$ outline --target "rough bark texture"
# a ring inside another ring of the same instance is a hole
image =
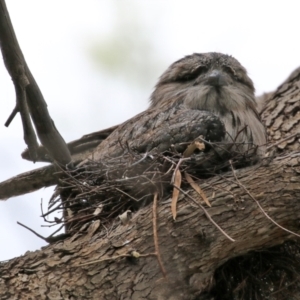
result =
[[[270,141],[269,156],[260,166],[254,166],[236,171],[236,176],[248,191],[237,182],[231,172],[201,182],[200,186],[208,197],[212,205],[207,211],[214,220],[236,242],[229,241],[207,218],[201,209],[186,197],[182,196],[178,204],[178,213],[177,220],[173,221],[170,209],[170,201],[160,202],[157,210],[158,224],[157,233],[162,261],[168,277],[164,279],[154,252],[152,217],[152,207],[148,206],[135,213],[129,224],[123,225],[118,219],[108,228],[97,222],[90,224],[88,230],[83,230],[71,238],[46,247],[39,251],[31,252],[0,265],[0,299],[203,299],[199,295],[213,285],[213,276],[215,269],[233,257],[245,254],[252,250],[265,249],[299,237],[280,228],[270,221],[260,210],[250,194],[259,202],[267,214],[279,224],[289,230],[299,234],[300,160],[299,144],[300,120],[300,73],[298,68],[290,77],[267,101],[262,114],[268,129]],[[145,256],[128,258],[133,250]],[[189,191],[190,195],[199,202],[199,198],[194,192]],[[103,260],[84,266],[79,265],[94,260]]]

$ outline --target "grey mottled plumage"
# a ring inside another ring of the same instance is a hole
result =
[[[241,152],[246,151],[254,145],[260,146],[257,153],[263,155],[266,142],[266,131],[257,112],[257,106],[254,93],[255,91],[252,80],[248,76],[245,68],[233,57],[219,53],[205,53],[203,54],[195,54],[182,58],[171,65],[161,77],[151,98],[151,108],[159,108],[167,102],[169,106],[176,105],[182,105],[189,109],[193,109],[209,111],[215,114],[224,122],[227,134],[225,140],[230,144],[233,140],[238,144],[244,144],[237,149]]]
[[[115,157],[121,155],[124,151],[123,144],[140,153],[152,151],[157,151],[161,152],[169,149],[171,145],[186,142],[191,142],[201,135],[208,141],[231,143],[235,142],[238,146],[232,149],[241,152],[247,151],[255,145],[260,146],[258,151],[259,155],[263,155],[266,141],[266,132],[257,112],[253,84],[244,67],[233,57],[219,53],[205,53],[187,56],[173,63],[160,78],[151,97],[151,103],[148,109],[122,124],[104,141],[97,148],[92,158],[97,161],[104,160],[108,157]],[[225,124],[226,135],[224,131]]]

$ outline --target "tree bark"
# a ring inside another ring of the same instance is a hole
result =
[[[210,222],[202,210],[188,197],[181,194],[178,204],[176,222],[172,218],[170,200],[158,203],[157,218],[157,232],[159,251],[166,274],[166,279],[158,262],[153,236],[153,208],[149,206],[142,208],[134,214],[128,225],[124,225],[117,219],[108,227],[96,221],[70,238],[48,246],[39,251],[31,252],[22,257],[16,258],[0,265],[0,299],[197,299],[202,299],[203,292],[210,289],[214,283],[213,276],[216,269],[230,259],[248,253],[253,250],[266,249],[289,240],[299,239],[300,157],[299,147],[300,117],[300,69],[297,69],[274,93],[270,94],[262,111],[262,115],[268,130],[269,142],[268,155],[262,164],[226,173],[198,182],[212,205],[207,211],[214,221],[235,241],[231,242]],[[200,202],[200,198],[193,190],[185,190],[196,202]],[[263,210],[258,207],[258,202]]]

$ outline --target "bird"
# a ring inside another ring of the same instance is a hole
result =
[[[215,52],[208,53],[196,53],[183,57],[172,64],[160,77],[151,95],[149,108],[120,125],[100,144],[89,158],[95,161],[104,161],[124,154],[125,149],[130,149],[139,153],[161,153],[175,146],[190,142],[201,136],[206,140],[212,142],[220,142],[228,146],[225,150],[227,158],[229,153],[249,153],[256,158],[260,158],[264,156],[267,139],[266,131],[258,113],[254,86],[245,69],[235,58],[229,55]]]

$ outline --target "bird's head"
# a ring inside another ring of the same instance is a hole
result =
[[[256,104],[254,94],[255,91],[252,80],[248,77],[246,69],[234,58],[228,55],[213,52],[211,53],[195,54],[187,56],[173,63],[162,75],[159,80],[151,97],[151,107],[155,107],[171,103],[178,104],[183,104],[192,109],[209,110],[219,115],[223,115],[231,111],[238,109],[246,109],[249,107],[255,110]]]

